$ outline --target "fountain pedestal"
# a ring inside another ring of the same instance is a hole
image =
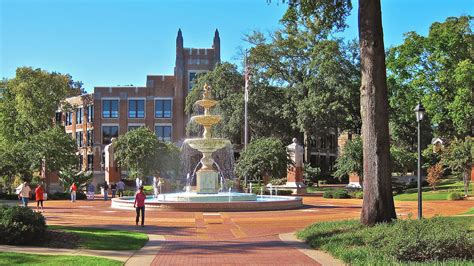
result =
[[[202,169],[197,172],[196,183],[196,190],[197,194],[214,194],[218,193],[218,173],[214,170],[211,169],[207,170],[202,170]]]

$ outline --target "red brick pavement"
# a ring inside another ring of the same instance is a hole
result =
[[[304,201],[305,207],[299,210],[252,212],[224,212],[214,213],[192,212],[180,212],[165,210],[146,210],[146,227],[142,229],[134,226],[134,211],[128,210],[119,210],[110,208],[110,201],[106,202],[101,200],[91,201],[78,201],[74,203],[67,201],[45,201],[46,210],[45,214],[48,224],[54,224],[76,226],[89,226],[144,231],[149,234],[156,234],[163,235],[166,240],[153,262],[154,265],[196,265],[200,264],[213,265],[253,264],[302,265],[306,264],[317,265],[316,262],[296,249],[279,240],[278,235],[299,230],[315,222],[331,220],[350,219],[359,217],[361,208],[361,200],[330,200],[317,197],[306,197]],[[436,214],[453,215],[467,211],[473,205],[471,201],[433,201],[424,203],[424,216],[432,216]],[[396,202],[397,212],[402,217],[406,217],[409,213],[416,214],[416,202]]]

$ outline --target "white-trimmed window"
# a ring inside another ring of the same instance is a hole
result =
[[[119,116],[119,100],[105,100],[105,98],[102,102],[102,117],[105,118],[118,118]]]
[[[145,100],[143,99],[129,99],[128,104],[128,117],[131,118],[144,118],[145,116]]]
[[[170,99],[155,99],[155,118],[171,118],[172,116],[172,100]]]
[[[169,142],[171,142],[172,129],[172,125],[170,124],[159,124],[155,125],[155,133],[158,139],[162,141]]]

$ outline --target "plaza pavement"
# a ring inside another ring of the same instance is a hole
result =
[[[295,210],[251,212],[181,212],[166,210],[147,210],[144,228],[134,226],[134,211],[114,209],[110,208],[110,201],[97,200],[91,201],[78,201],[74,203],[67,201],[45,201],[47,224],[55,225],[80,226],[142,231],[149,235],[150,240],[143,249],[132,254],[119,253],[109,256],[91,251],[88,255],[104,256],[121,260],[128,265],[291,265],[336,265],[341,263],[322,253],[315,252],[294,238],[293,233],[315,222],[357,218],[360,214],[362,201],[355,199],[327,199],[307,195],[304,199],[305,207]],[[455,215],[465,212],[474,206],[474,201],[424,201],[424,217],[436,215]],[[417,202],[396,202],[397,214],[402,218],[411,215],[416,218]],[[77,254],[88,253],[86,249]]]

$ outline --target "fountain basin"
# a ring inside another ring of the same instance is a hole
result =
[[[231,143],[229,140],[221,138],[214,138],[210,139],[204,138],[197,138],[193,139],[186,139],[184,142],[188,144],[191,148],[195,149],[201,152],[204,152],[211,153],[215,151],[223,148],[227,146],[225,145],[230,145]]]
[[[210,127],[218,123],[221,119],[221,117],[217,115],[196,115],[198,116],[194,116],[190,119],[200,125],[202,125],[205,127]]]
[[[298,197],[280,196],[263,196],[246,193],[228,193],[206,194],[204,195],[193,192],[184,192],[182,193],[172,193],[160,194],[158,199],[154,199],[152,196],[148,196],[145,202],[146,208],[159,210],[162,209],[169,209],[179,211],[259,211],[296,209],[302,207],[302,198]],[[127,209],[133,209],[134,197],[112,198],[112,208]]]

